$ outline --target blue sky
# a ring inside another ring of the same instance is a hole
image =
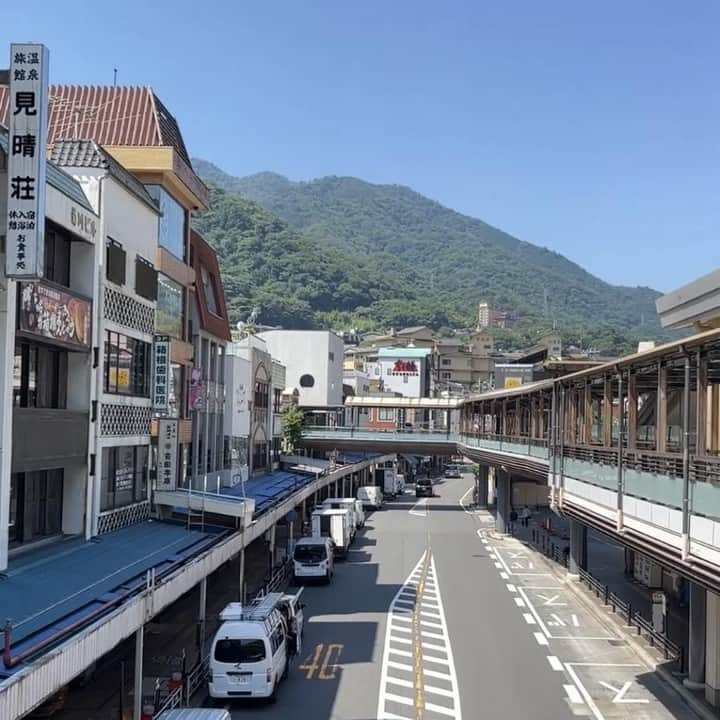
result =
[[[720,100],[717,70],[720,65],[720,3],[714,1],[632,0],[589,3],[574,0],[486,2],[481,1],[357,0],[154,2],[131,0],[111,4],[67,0],[41,4],[42,12],[30,13],[16,3],[2,9],[0,48],[25,39],[45,42],[50,48],[52,82],[109,85],[117,66],[120,84],[152,85],[180,122],[191,155],[209,159],[234,175],[273,170],[299,180],[332,174],[356,176],[373,182],[405,184],[461,212],[476,216],[523,239],[559,251],[609,282],[671,289],[715,268],[720,227]]]

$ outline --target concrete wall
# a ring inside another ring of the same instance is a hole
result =
[[[344,346],[342,339],[333,333],[325,331],[308,331],[274,330],[259,333],[257,337],[264,340],[272,357],[286,366],[286,382],[288,387],[296,387],[299,391],[299,406],[304,407],[330,407],[342,405],[343,360]],[[310,388],[300,386],[300,378],[304,375],[312,375],[315,384]]]

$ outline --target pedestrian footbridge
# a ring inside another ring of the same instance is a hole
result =
[[[344,427],[307,427],[303,435],[305,446],[321,450],[369,450],[380,452],[465,455],[493,471],[500,525],[509,511],[512,479],[530,479],[547,484],[550,507],[586,526],[592,526],[708,588],[720,591],[720,331],[714,330],[574,374],[456,400],[426,400],[413,406],[404,398],[350,397],[345,416],[351,421]],[[395,427],[361,427],[359,418],[388,417],[388,408],[395,409]],[[383,415],[359,412],[358,408],[385,408]]]

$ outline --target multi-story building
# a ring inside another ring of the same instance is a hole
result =
[[[167,393],[154,393],[153,402],[154,420],[151,426],[152,435],[156,438],[160,427],[169,434],[162,446],[170,445],[161,463],[166,470],[160,480],[166,488],[175,487],[179,478],[186,478],[192,439],[192,421],[187,399],[194,350],[189,326],[190,298],[196,274],[190,264],[190,213],[207,207],[209,191],[194,172],[179,126],[170,112],[150,87],[91,87],[52,85],[49,90],[50,106],[48,129],[49,146],[61,140],[92,140],[144,185],[160,210],[158,246],[155,258],[150,258],[157,273],[158,284],[155,323],[156,347],[154,351],[155,359],[168,349]],[[137,412],[124,409],[114,420],[118,425],[118,433],[128,436],[134,431]],[[7,93],[0,87],[0,119],[7,114]]]
[[[187,481],[193,489],[220,489],[224,466],[224,452],[225,362],[227,345],[231,338],[224,293],[215,250],[193,229],[190,241],[190,263],[195,273],[194,291],[191,296],[190,329],[194,350],[194,364],[191,371],[188,403],[193,419],[193,438],[187,470]]]
[[[343,402],[343,368],[344,346],[342,338],[334,333],[326,331],[296,330],[272,330],[258,333],[257,337],[265,340],[270,355],[286,367],[287,386],[298,388],[300,407],[311,409],[340,408]]]
[[[271,470],[271,456],[274,434],[275,399],[272,382],[272,358],[263,339],[256,335],[250,335],[231,345],[229,349],[226,377],[228,398],[233,407],[228,410],[225,423],[226,464],[230,463],[229,473],[231,484],[243,477],[255,474],[263,474]]]
[[[514,317],[508,312],[495,310],[486,302],[480,302],[478,310],[478,328],[498,327],[499,328],[511,328],[514,323]]]
[[[98,349],[92,395],[97,409],[96,433],[90,440],[90,452],[95,464],[95,476],[101,480],[94,485],[91,501],[91,534],[97,535],[149,517],[149,470],[151,455],[151,370],[158,282],[154,263],[158,246],[159,210],[142,184],[93,141],[58,141],[52,147],[52,159],[80,183],[100,220],[97,236],[99,265],[97,269],[98,295],[93,321],[93,343]]]
[[[273,359],[271,360],[272,372],[272,447],[271,457],[273,470],[279,467],[280,455],[282,450],[283,428],[283,421],[282,414],[284,409],[283,402],[283,393],[286,389],[286,380],[287,374],[286,367],[281,363]]]
[[[0,291],[0,365],[1,429],[0,500],[0,570],[7,567],[9,555],[37,544],[76,535],[89,537],[93,531],[93,515],[87,497],[92,488],[89,477],[96,473],[88,451],[94,434],[96,389],[93,384],[94,308],[98,293],[98,256],[100,252],[100,218],[75,180],[52,163],[47,162],[43,279],[22,281],[5,280]],[[0,214],[5,234],[8,133],[0,126]]]
[[[491,387],[494,368],[494,340],[488,332],[476,332],[471,335],[468,342],[453,338],[441,338],[435,343],[433,365],[434,370],[433,377],[434,394],[445,392],[478,392]]]

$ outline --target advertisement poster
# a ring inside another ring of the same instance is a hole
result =
[[[42,281],[31,283],[21,283],[20,288],[20,303],[18,325],[20,331],[42,337],[55,343],[87,350],[90,346],[91,302],[74,296]]]
[[[203,385],[202,372],[201,368],[192,368],[190,377],[189,396],[190,410],[203,410]]]

